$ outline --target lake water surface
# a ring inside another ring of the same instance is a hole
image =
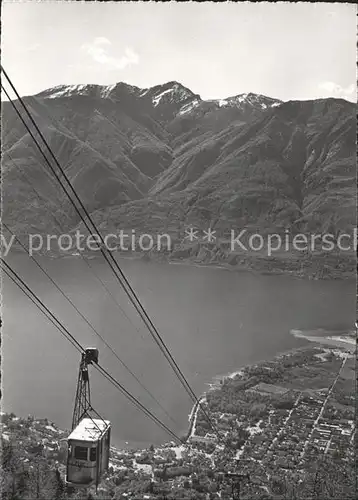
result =
[[[283,351],[303,345],[307,342],[290,334],[291,329],[311,330],[317,328],[337,329],[351,328],[355,320],[355,283],[347,281],[311,281],[282,276],[262,276],[246,272],[234,272],[221,269],[164,264],[120,258],[121,266],[187,379],[198,395],[204,391],[215,376],[232,372],[247,364],[270,358]],[[176,379],[170,367],[144,327],[101,258],[90,260],[91,264],[124,310],[129,321],[80,258],[57,259],[40,258],[41,263],[86,317],[175,420],[175,425],[138,384],[46,278],[26,256],[17,255],[8,260],[12,266],[61,320],[82,345],[99,347],[100,363],[131,392],[178,434],[186,431],[192,403],[185,391]],[[13,283],[4,278],[3,301],[3,371],[4,411],[12,411],[21,416],[46,417],[63,428],[70,428],[80,355],[41,314]],[[117,446],[139,446],[162,442],[168,439],[167,435],[134,407],[106,380],[92,368],[91,373],[92,404],[103,417],[112,421],[112,443]]]

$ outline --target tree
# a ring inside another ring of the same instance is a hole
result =
[[[1,456],[2,460],[2,470],[10,470],[13,468],[14,456],[14,450],[13,446],[11,442],[10,443],[6,441],[2,438],[1,440],[2,446],[1,444],[2,454]]]
[[[55,500],[60,500],[64,498],[65,488],[65,484],[61,477],[60,473],[58,469],[56,469],[54,475],[54,496]]]
[[[24,495],[27,490],[28,484],[29,475],[27,471],[23,470],[23,471],[17,473],[17,492],[19,495],[22,499]]]
[[[2,454],[1,459],[2,463],[1,492],[3,500],[13,500],[16,496],[16,490],[17,488],[16,483],[17,479],[16,476],[16,472],[18,469],[19,462],[16,450],[11,442],[8,442],[1,438],[2,448]]]
[[[307,474],[299,488],[299,493],[298,498],[302,499],[306,498],[331,500],[338,499],[352,500],[356,498],[355,493],[355,473],[354,464],[333,459],[325,456],[317,461],[314,471]]]

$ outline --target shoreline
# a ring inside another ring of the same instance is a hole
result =
[[[310,330],[305,332],[301,330],[291,329],[290,334],[297,338],[307,339],[307,341],[339,347],[344,347],[351,352],[355,351],[357,343],[357,339],[349,335],[350,331],[345,334],[341,332],[334,335],[334,333],[321,329],[315,331],[323,333],[325,334],[321,336],[313,335],[310,334],[315,332],[314,330]]]
[[[329,335],[321,336],[314,336],[306,334],[301,330],[291,329],[289,333],[295,337],[319,344],[325,344],[348,349],[351,353],[356,350],[357,341],[354,337],[349,337],[347,332],[346,336],[341,332],[336,335],[332,331],[330,336],[328,330],[320,329],[312,330],[307,332],[321,332],[326,333]],[[207,393],[211,391],[219,390],[222,384],[225,379],[234,379],[236,376],[244,374],[245,369],[252,367],[255,367],[268,360],[264,359],[257,362],[247,364],[236,370],[223,375],[217,375],[213,377],[212,381],[205,384],[210,387],[199,396],[199,402],[205,402]],[[193,406],[189,415],[189,429],[187,435],[187,440],[191,437],[192,432],[199,408],[198,402],[193,405]],[[309,344],[307,342],[307,345],[293,348],[279,353],[270,361],[278,361],[285,355],[307,348]]]
[[[249,363],[234,371],[221,375],[217,375],[212,378],[212,382],[205,383],[209,388],[199,395],[198,400],[200,402],[205,402],[207,394],[212,391],[219,390],[222,384],[225,379],[234,379],[238,375],[243,375],[245,370],[245,369],[256,366],[268,360],[263,359],[253,363]],[[192,432],[199,408],[198,402],[192,406],[190,413],[188,417],[189,425],[189,429],[187,435],[187,441],[192,436]],[[275,355],[273,359],[278,359],[282,356],[291,352],[307,347],[306,345],[301,347],[296,347],[279,353]]]
[[[355,279],[355,274],[344,270],[339,276],[325,275],[317,275],[312,273],[295,270],[283,269],[279,267],[268,269],[264,266],[255,269],[254,264],[260,260],[258,255],[250,255],[252,262],[245,265],[240,264],[232,265],[227,262],[203,262],[192,260],[189,258],[169,258],[165,256],[154,256],[143,253],[128,255],[123,255],[123,253],[118,253],[120,258],[137,260],[142,260],[147,262],[166,263],[170,265],[180,265],[200,268],[215,269],[240,273],[249,273],[258,276],[278,276],[298,279],[318,281],[343,281]]]
[[[346,269],[335,275],[333,267],[329,272],[325,273],[319,272],[320,267],[313,272],[312,270],[295,269],[290,269],[285,267],[285,262],[299,262],[298,256],[292,256],[292,259],[286,260],[277,256],[272,256],[272,262],[275,267],[269,268],[265,264],[256,266],[255,264],[268,261],[260,259],[261,255],[247,255],[248,259],[246,263],[238,263],[234,265],[228,262],[210,261],[209,262],[192,260],[190,257],[179,258],[173,257],[163,254],[156,254],[133,252],[113,252],[113,255],[122,259],[131,260],[140,260],[145,262],[166,263],[170,265],[182,265],[201,268],[217,269],[240,273],[245,272],[251,273],[255,275],[272,276],[285,276],[297,279],[303,279],[317,281],[345,281],[355,279],[355,272]],[[52,259],[59,259],[63,258],[68,259],[72,258],[77,259],[81,257],[79,253],[72,253],[68,252],[63,254],[43,254]],[[94,259],[99,255],[98,251],[83,255],[88,259]],[[283,267],[279,267],[281,262]]]

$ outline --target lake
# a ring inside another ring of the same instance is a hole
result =
[[[312,281],[283,276],[266,276],[220,269],[148,262],[121,258],[119,262],[181,369],[197,395],[205,391],[214,377],[232,372],[247,364],[274,357],[278,353],[307,344],[307,340],[296,338],[289,333],[291,329],[311,330],[317,328],[337,329],[351,328],[355,320],[355,281]],[[181,434],[186,431],[192,403],[184,389],[176,379],[170,367],[129,303],[103,260],[98,257],[91,260],[91,265],[120,305],[122,311],[80,258],[53,259],[37,257],[58,284],[172,417],[174,424],[131,376],[47,279],[26,256],[12,255],[8,261],[46,304],[61,320],[82,345],[99,347],[99,362],[174,431]],[[3,411],[12,411],[22,417],[33,413],[37,418],[46,417],[62,428],[70,429],[79,364],[79,354],[11,281],[4,277],[3,294]],[[128,402],[111,384],[92,368],[90,374],[93,407],[112,423],[112,443],[117,446],[146,446],[172,439]]]

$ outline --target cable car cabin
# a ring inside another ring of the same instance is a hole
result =
[[[108,468],[109,462],[110,440],[110,422],[97,419],[83,418],[67,439],[68,443],[68,451],[66,481],[69,486],[87,487],[99,483],[102,475]]]

